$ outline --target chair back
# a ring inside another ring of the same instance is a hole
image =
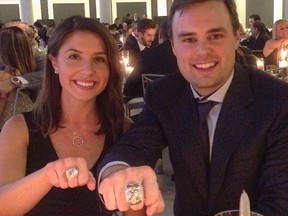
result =
[[[143,94],[145,97],[145,92],[148,85],[149,84],[155,80],[164,76],[166,75],[160,74],[142,74],[142,80]]]

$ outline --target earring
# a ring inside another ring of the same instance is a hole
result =
[[[55,70],[54,73],[57,74],[59,73]]]

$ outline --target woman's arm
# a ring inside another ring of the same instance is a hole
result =
[[[95,190],[95,179],[89,170],[85,159],[81,158],[65,158],[49,163],[41,169],[25,177],[27,157],[27,150],[29,139],[28,130],[23,115],[17,115],[8,120],[1,131],[0,138],[0,215],[22,215],[30,211],[50,190],[54,186],[64,189],[69,187],[71,188],[86,185],[91,190]],[[64,174],[67,169],[76,166],[79,172],[77,178],[68,181]]]
[[[45,173],[41,170],[26,177],[25,178],[27,149],[28,145],[28,131],[23,115],[18,115],[8,120],[2,129],[0,136],[0,207],[0,215],[20,215],[26,213],[36,205],[39,201],[52,187]]]
[[[264,58],[265,57],[266,57],[270,55],[275,49],[278,49],[282,47],[283,46],[288,45],[288,39],[281,39],[279,40],[271,39],[267,41],[266,41],[265,45],[263,49]]]

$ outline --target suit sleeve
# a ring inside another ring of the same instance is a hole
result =
[[[267,135],[267,151],[265,161],[263,161],[263,165],[260,179],[259,184],[259,193],[258,206],[259,212],[265,215],[286,215],[288,211],[288,144],[288,102],[286,102],[282,108],[270,131]]]

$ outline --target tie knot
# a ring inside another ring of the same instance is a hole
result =
[[[202,102],[201,100],[197,100],[197,107],[198,111],[199,123],[201,124],[206,121],[208,115],[211,110],[218,102],[212,101],[208,101]]]

